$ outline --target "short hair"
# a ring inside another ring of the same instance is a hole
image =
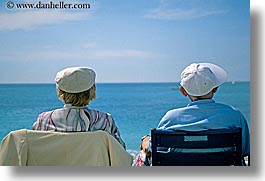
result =
[[[88,105],[90,101],[91,101],[96,98],[96,88],[95,83],[91,88],[85,91],[78,93],[69,93],[62,90],[57,87],[57,90],[59,99],[63,100],[65,104],[71,104],[72,106],[76,106],[80,107]]]

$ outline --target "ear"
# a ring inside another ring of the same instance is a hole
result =
[[[218,88],[219,87],[214,87],[216,88],[213,88],[212,92],[215,93],[217,92]]]
[[[184,88],[181,86],[180,85],[179,89],[182,94],[186,97],[188,95]]]

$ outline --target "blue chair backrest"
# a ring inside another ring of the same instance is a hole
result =
[[[231,165],[242,165],[242,159],[241,155],[242,149],[242,131],[240,128],[233,130],[226,130],[222,129],[218,130],[196,131],[186,131],[164,130],[159,130],[155,129],[151,129],[152,158],[152,165],[155,166],[210,166],[214,165],[218,166]]]

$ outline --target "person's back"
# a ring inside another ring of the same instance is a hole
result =
[[[167,112],[158,125],[156,129],[171,129],[176,130],[195,131],[199,131],[213,129],[225,129],[242,128],[242,155],[244,156],[249,155],[249,131],[247,123],[244,117],[240,112],[240,111],[230,106],[223,104],[217,103],[211,99],[205,99],[203,100],[198,100],[190,103],[184,108],[175,109]]]
[[[191,101],[186,107],[178,108],[171,110],[166,113],[158,124],[157,129],[169,129],[173,130],[196,131],[206,130],[213,129],[225,129],[242,128],[242,157],[246,156],[250,154],[250,136],[248,124],[245,118],[240,111],[228,105],[217,103],[212,99],[214,95],[217,91],[218,87],[222,84],[227,80],[227,73],[220,67],[216,65],[208,63],[193,63],[185,68],[181,74],[180,92],[185,96],[189,97],[190,101]],[[149,143],[149,149],[148,146],[147,141],[151,139],[148,137],[142,141],[142,150],[148,153],[151,149]]]
[[[212,99],[214,95],[217,91],[218,87],[222,84],[227,80],[227,73],[220,67],[216,65],[208,63],[193,63],[184,69],[181,75],[180,91],[184,96],[188,96],[191,102],[186,107],[175,109],[170,111],[164,116],[156,128],[161,129],[171,129],[178,130],[197,131],[213,129],[225,129],[242,128],[242,155],[244,156],[249,155],[250,150],[249,135],[249,130],[248,125],[246,120],[240,111],[230,106],[223,104],[217,103]]]
[[[38,117],[37,121],[32,126],[33,130],[54,131],[68,132],[85,131],[91,131],[102,130],[107,132],[116,138],[116,139],[125,149],[125,142],[121,139],[119,131],[111,115],[97,110],[89,109],[87,106],[92,100],[96,98],[95,73],[91,68],[85,67],[70,67],[58,72],[55,79],[58,96],[65,104],[63,108],[53,110],[46,112],[41,113]]]

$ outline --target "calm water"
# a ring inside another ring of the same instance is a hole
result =
[[[155,127],[166,112],[171,109],[187,105],[189,102],[188,98],[182,96],[178,90],[178,83],[138,83],[133,84],[97,84],[97,99],[92,102],[88,107],[111,113],[121,133],[122,138],[126,143],[128,150],[133,152],[139,149],[140,140],[143,135],[150,133],[150,128]],[[0,140],[12,130],[24,128],[31,129],[31,126],[41,112],[62,107],[63,104],[57,97],[54,84],[0,84],[0,121],[1,125],[0,132]],[[250,82],[237,82],[235,83],[226,83],[220,87],[214,98],[216,101],[229,104],[240,109],[249,122],[250,120]]]

